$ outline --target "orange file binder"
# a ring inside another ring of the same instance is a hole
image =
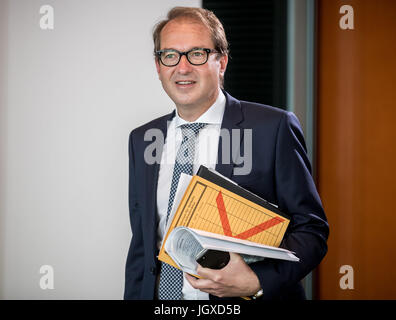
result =
[[[236,185],[230,187],[227,183],[220,183],[229,187],[227,188],[223,187],[199,176],[195,175],[191,180],[174,215],[173,219],[164,238],[159,254],[158,259],[175,267],[178,268],[176,264],[166,252],[164,246],[168,236],[175,227],[182,226],[237,238],[271,246],[278,247],[280,244],[290,221],[287,215],[281,213],[277,208],[270,205],[262,206],[228,189],[243,188]],[[248,198],[256,197],[251,193]]]

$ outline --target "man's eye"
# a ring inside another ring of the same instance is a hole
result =
[[[200,51],[193,51],[192,54],[194,57],[199,57],[203,55],[204,54]]]
[[[176,57],[175,53],[169,53],[165,55],[165,59],[172,59]]]

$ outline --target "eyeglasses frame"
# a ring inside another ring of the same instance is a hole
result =
[[[220,52],[214,49],[204,48],[197,48],[197,47],[191,49],[187,51],[181,52],[175,49],[165,49],[156,51],[155,53],[162,65],[166,66],[167,67],[173,67],[178,65],[183,55],[186,56],[187,61],[192,65],[196,66],[203,65],[208,61],[210,52],[211,53],[220,53]],[[197,64],[191,62],[188,57],[188,53],[189,53],[196,50],[203,50],[207,52],[206,60],[203,63]],[[164,64],[161,58],[161,54],[165,52],[177,52],[179,55],[179,59],[177,63],[173,65],[168,65]]]

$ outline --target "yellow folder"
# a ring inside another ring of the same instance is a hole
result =
[[[164,246],[168,236],[175,227],[182,226],[247,240],[258,243],[277,247],[280,245],[290,220],[284,216],[280,215],[273,211],[257,204],[199,176],[193,176],[175,213],[169,229],[164,238],[159,254],[158,259],[175,267],[178,268],[176,264],[166,252]]]

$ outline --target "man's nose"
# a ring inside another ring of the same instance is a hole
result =
[[[177,64],[178,71],[179,73],[184,74],[188,73],[192,71],[192,66],[187,59],[188,58],[184,55],[183,55],[180,60],[178,66]]]

